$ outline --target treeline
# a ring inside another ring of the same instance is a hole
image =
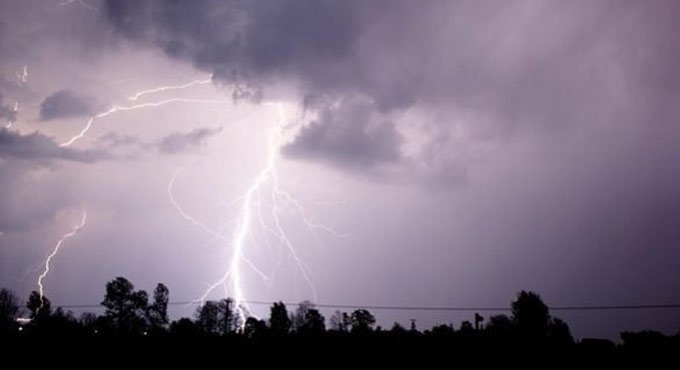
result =
[[[0,289],[0,333],[4,336],[27,337],[60,336],[83,337],[159,337],[224,338],[241,343],[259,343],[286,340],[303,340],[318,346],[329,340],[369,343],[393,348],[445,348],[452,345],[461,348],[514,348],[519,345],[538,345],[542,348],[579,353],[596,353],[613,356],[622,351],[656,350],[675,351],[680,350],[680,335],[666,336],[657,332],[621,333],[623,344],[617,345],[607,340],[587,339],[575,342],[565,321],[550,315],[549,309],[537,293],[521,291],[512,303],[511,315],[496,315],[486,318],[476,313],[472,321],[464,321],[456,328],[451,325],[438,325],[422,332],[412,323],[409,329],[396,322],[389,328],[377,327],[375,315],[365,309],[357,309],[351,312],[336,311],[327,320],[313,303],[306,301],[299,304],[290,312],[283,302],[272,303],[268,320],[251,317],[243,318],[233,300],[207,301],[197,308],[193,318],[182,318],[171,322],[168,316],[169,290],[164,284],[158,284],[150,296],[145,290],[136,290],[132,283],[122,276],[107,283],[103,302],[104,314],[84,313],[76,318],[72,312],[59,308],[53,309],[49,299],[33,291],[24,305],[10,290]]]

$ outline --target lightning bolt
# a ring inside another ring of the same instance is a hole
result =
[[[145,95],[165,91],[172,90],[185,89],[193,86],[207,84],[211,83],[213,79],[209,78],[205,79],[196,80],[186,83],[187,84],[175,85],[161,86],[156,88],[145,90],[140,91],[129,97],[128,96],[128,100],[132,101],[136,101],[141,97]]]
[[[231,252],[225,271],[221,278],[207,288],[198,301],[203,303],[211,293],[220,286],[224,288],[225,294],[231,293],[242,330],[247,317],[251,315],[243,288],[244,268],[248,268],[266,283],[270,281],[269,277],[248,258],[247,252],[254,227],[259,226],[264,232],[264,243],[272,250],[272,235],[280,250],[286,250],[291,259],[295,262],[302,277],[311,290],[316,301],[316,291],[310,275],[311,269],[300,257],[280,220],[280,213],[286,209],[296,212],[300,217],[304,225],[312,231],[315,238],[319,241],[315,231],[322,231],[338,237],[345,236],[328,226],[314,221],[309,218],[301,202],[280,187],[276,165],[278,150],[286,128],[286,118],[282,104],[276,104],[279,121],[269,132],[267,143],[268,149],[266,162],[244,194],[236,199],[232,204],[240,203],[240,208],[233,224],[235,224],[231,237],[223,235],[226,224],[218,230],[212,229],[185,211],[176,199],[173,191],[175,183],[184,167],[180,167],[174,174],[166,188],[173,206],[183,219],[201,229],[215,239],[225,240]],[[158,107],[174,103],[223,103],[229,100],[182,98],[171,98],[160,101],[125,105],[114,105],[107,110],[90,117],[81,131],[59,146],[68,147],[86,135],[96,120],[121,112]],[[185,89],[198,85],[210,83],[211,79],[198,79],[184,84],[160,86],[155,88],[139,91],[128,97],[129,101],[134,102],[147,95],[165,91]],[[45,264],[46,268],[39,281],[42,298],[42,280],[49,271],[49,261],[58,251],[64,239],[73,236],[85,224],[85,216],[82,223],[70,233],[65,235],[59,242]],[[262,209],[263,205],[270,206],[266,216]],[[282,262],[279,257],[275,272]],[[262,195],[269,188],[269,196]]]
[[[57,254],[66,240],[76,235],[85,225],[87,218],[87,213],[83,211],[83,215],[80,223],[76,226],[69,232],[63,235],[58,241],[53,250],[48,256],[45,261],[43,273],[38,277],[37,284],[39,288],[39,293],[41,301],[41,309],[44,302],[44,290],[43,281],[49,272],[50,270],[50,262]]]
[[[162,101],[138,104],[127,106],[123,106],[115,105],[108,110],[97,114],[94,116],[90,117],[83,129],[77,134],[72,137],[68,140],[60,144],[61,147],[68,147],[78,140],[84,137],[91,128],[95,120],[103,118],[118,112],[139,110],[139,109],[160,107],[168,104],[175,103],[224,103],[228,100],[212,99],[177,98],[171,98]]]
[[[184,167],[181,167],[176,170],[169,183],[167,189],[168,194],[172,204],[180,215],[187,221],[201,229],[216,239],[225,239],[221,235],[221,231],[215,231],[194,217],[189,214],[184,210],[176,199],[173,191],[175,182],[177,178],[184,169]]]
[[[265,231],[265,235],[272,234],[280,246],[284,247],[297,265],[303,278],[312,291],[316,301],[316,291],[310,276],[310,268],[299,256],[293,244],[281,223],[279,215],[283,208],[292,208],[298,210],[304,224],[311,229],[320,229],[337,236],[344,236],[327,226],[308,219],[301,203],[280,188],[276,165],[277,153],[286,125],[286,119],[282,104],[276,104],[279,120],[278,124],[270,130],[268,138],[268,153],[266,163],[254,179],[250,186],[240,198],[241,207],[236,220],[236,225],[230,244],[232,251],[225,272],[220,279],[208,287],[198,301],[202,303],[216,289],[221,286],[225,288],[225,294],[230,291],[235,302],[235,307],[242,330],[247,316],[251,315],[251,311],[246,301],[243,287],[242,266],[247,266],[266,281],[270,280],[246,256],[247,243],[255,222],[259,221],[259,226]],[[267,222],[262,214],[261,207],[268,199],[271,205],[271,224]],[[271,188],[270,195],[266,198],[262,197],[262,192],[268,182]],[[270,240],[265,236],[265,240],[268,245]]]

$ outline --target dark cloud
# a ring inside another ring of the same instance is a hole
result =
[[[5,159],[15,159],[40,162],[55,160],[62,160],[80,162],[93,162],[107,158],[106,154],[102,152],[89,150],[80,150],[61,147],[51,138],[37,132],[26,135],[0,127],[0,158]]]
[[[251,2],[239,1],[202,0],[191,2],[125,1],[106,1],[106,9],[108,18],[118,32],[131,39],[155,45],[171,56],[190,61],[203,68],[215,72],[223,79],[251,82],[255,76],[289,74],[295,77],[300,76],[304,68],[321,68],[328,63],[335,63],[351,55],[358,39],[360,22],[355,7],[362,3],[355,1],[331,2],[321,2],[310,0],[297,0],[285,2],[255,1]]]
[[[97,138],[97,144],[107,148],[113,148],[140,146],[141,142],[137,137],[129,135],[122,135],[116,132],[110,132]]]
[[[384,114],[409,108],[446,118],[431,123],[441,127],[453,126],[464,112],[466,118],[484,116],[484,122],[466,119],[467,132],[476,133],[485,124],[485,140],[529,129],[549,132],[630,118],[643,112],[679,112],[668,95],[678,96],[680,80],[675,70],[680,62],[675,27],[680,8],[674,1],[657,1],[653,5],[604,1],[587,1],[543,3],[454,1],[411,2],[407,1],[374,2],[366,1],[227,1],[205,0],[186,2],[111,0],[105,3],[107,17],[118,33],[131,40],[163,50],[168,55],[213,73],[216,81],[257,91],[279,83],[295,86],[300,96],[327,101],[341,101],[348,96],[364,96],[377,113]],[[354,163],[374,163],[370,157],[360,162],[352,152],[357,144],[347,138],[347,129],[328,129],[323,122],[315,122],[288,152],[315,153],[327,159],[340,155],[333,163],[342,163],[352,156]],[[334,121],[344,125],[350,119],[334,117]],[[629,100],[633,96],[645,96],[644,100]]]
[[[103,135],[97,139],[98,144],[109,151],[119,153],[124,157],[134,157],[148,150],[157,151],[163,154],[176,154],[192,150],[205,144],[208,139],[218,134],[222,131],[222,127],[200,127],[188,132],[178,132],[169,134],[158,140],[149,141],[145,141],[133,136],[127,135],[123,135],[113,132]]]
[[[318,118],[302,128],[298,136],[289,144],[282,149],[284,155],[294,158],[302,158],[314,160],[329,161],[343,166],[364,167],[371,167],[386,163],[391,163],[401,160],[400,148],[402,143],[402,138],[391,122],[385,121],[377,114],[372,106],[363,102],[349,101],[337,106],[326,107],[321,110]]]
[[[161,153],[173,154],[189,150],[195,148],[204,144],[207,139],[221,132],[222,128],[221,127],[213,128],[204,128],[195,129],[187,133],[173,133],[161,139],[156,145]]]
[[[75,117],[92,115],[93,109],[93,105],[90,99],[80,94],[74,92],[68,89],[62,89],[52,94],[43,100],[40,106],[40,118],[45,121],[49,120]]]

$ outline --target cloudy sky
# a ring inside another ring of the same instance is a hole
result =
[[[232,273],[208,298],[234,297],[238,285],[245,300],[298,302],[304,299],[333,304],[424,306],[507,306],[520,289],[536,290],[552,306],[669,303],[680,302],[680,66],[679,3],[670,1],[289,1],[1,0],[0,17],[0,283],[24,296],[36,287],[45,259],[62,235],[72,230],[87,212],[86,226],[61,246],[44,281],[46,295],[56,304],[100,303],[105,283],[121,274],[148,291],[159,281],[169,286],[174,302],[198,299],[231,269]],[[616,338],[621,330],[655,329],[670,333],[680,329],[678,310],[555,312],[570,323],[574,335]],[[417,319],[420,327],[472,318],[472,313],[375,311],[383,325]],[[173,306],[173,316],[190,315],[193,307]],[[267,308],[253,305],[253,312],[263,316]]]

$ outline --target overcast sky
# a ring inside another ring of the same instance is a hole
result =
[[[168,285],[173,302],[197,299],[230,268],[245,206],[251,211],[239,266],[244,300],[297,302],[306,299],[335,304],[422,306],[507,306],[520,289],[537,291],[550,306],[680,303],[680,4],[676,1],[312,1],[1,0],[0,15],[0,283],[25,297],[36,287],[45,259],[62,235],[73,229],[87,211],[86,227],[62,245],[45,280],[45,294],[56,304],[99,303],[107,281],[121,275],[149,291],[160,281]],[[553,312],[570,323],[574,335],[616,338],[620,331],[650,329],[673,333],[680,329],[680,312],[674,310],[600,312]],[[472,318],[473,312],[374,312],[383,326],[415,318],[420,328]],[[212,300],[234,295],[234,284],[228,283],[208,295]],[[191,315],[193,307],[173,306],[173,316]],[[134,97],[135,93],[164,86],[183,86]],[[272,154],[274,169],[260,176]],[[267,307],[252,306],[253,314],[266,315]],[[90,130],[78,136],[92,118]]]

